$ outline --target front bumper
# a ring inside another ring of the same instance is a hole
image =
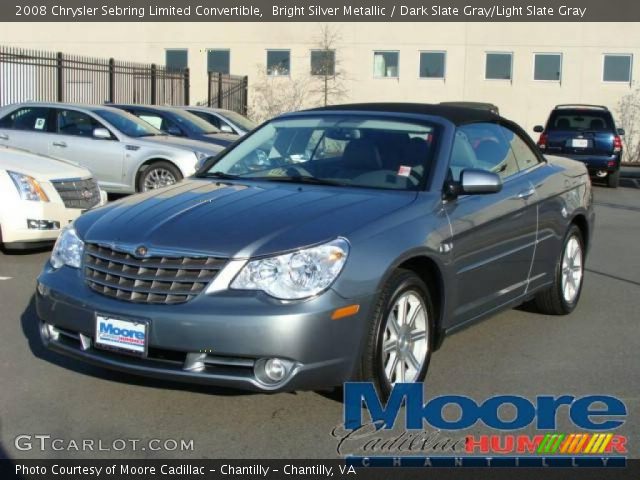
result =
[[[23,200],[18,200],[2,213],[0,220],[1,236],[2,243],[8,248],[23,248],[36,247],[54,242],[59,235],[62,228],[76,219],[82,214],[84,210],[67,208],[62,201],[39,202]],[[49,228],[41,229],[28,227],[28,220],[44,221],[58,226],[58,228]],[[101,190],[101,202],[95,207],[103,205],[107,202],[107,194]]]
[[[188,302],[176,305],[139,304],[110,298],[94,292],[86,286],[81,271],[66,267],[55,271],[47,264],[38,281],[36,308],[41,321],[42,340],[48,348],[93,364],[130,373],[162,379],[263,391],[300,390],[335,386],[351,378],[357,361],[373,297],[347,301],[331,290],[315,298],[304,302],[281,303],[260,293],[226,291],[210,295],[202,294]],[[96,348],[93,343],[96,312],[118,318],[144,320],[149,323],[149,349],[145,359]],[[281,358],[294,362],[290,373],[278,384],[268,384],[260,380],[253,370],[257,361],[268,358]],[[356,315],[338,320],[331,320],[333,310],[355,303],[361,306]],[[205,353],[204,368],[196,370],[190,369],[189,354]],[[59,333],[54,339],[45,325],[53,325]]]

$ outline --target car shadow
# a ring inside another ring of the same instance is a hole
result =
[[[102,368],[70,358],[47,349],[41,342],[39,327],[39,319],[36,312],[35,301],[35,295],[33,295],[27,307],[21,316],[21,328],[33,355],[39,359],[65,369],[84,375],[103,380],[158,389],[168,389],[222,396],[243,396],[269,394],[220,387],[176,382],[168,380],[159,380],[151,378],[138,376]]]
[[[35,248],[23,249],[6,249],[4,246],[0,245],[0,252],[4,255],[16,257],[25,256],[42,253],[49,252],[52,250],[54,243],[53,240],[50,245]]]

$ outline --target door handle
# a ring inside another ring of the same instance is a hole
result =
[[[60,141],[58,142],[53,142],[53,145],[59,147],[66,148],[67,146],[66,142]]]
[[[0,134],[0,140],[9,140],[9,136],[5,134]]]
[[[535,194],[535,189],[536,188],[532,187],[530,188],[522,191],[517,194],[516,197],[520,199],[527,199],[533,195]]]

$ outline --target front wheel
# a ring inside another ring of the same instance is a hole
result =
[[[434,310],[429,288],[415,273],[405,270],[397,270],[387,281],[378,299],[360,365],[360,380],[373,382],[381,398],[386,401],[394,384],[399,383],[423,381],[426,375],[431,354],[432,336],[434,321]]]
[[[179,169],[169,162],[163,161],[159,161],[151,164],[140,173],[137,187],[139,192],[145,192],[172,185],[180,181],[183,177]]]
[[[577,305],[581,293],[584,274],[584,262],[585,258],[583,237],[581,231],[576,225],[572,225],[566,235],[561,256],[557,263],[554,275],[554,281],[551,287],[537,294],[535,299],[539,312],[551,315],[565,315],[571,313]]]

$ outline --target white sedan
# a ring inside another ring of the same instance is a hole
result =
[[[63,227],[71,222],[88,209],[105,204],[107,199],[106,193],[101,190],[89,171],[70,163],[12,148],[0,147],[0,245],[7,249],[16,249],[35,248],[48,245],[55,241]]]

